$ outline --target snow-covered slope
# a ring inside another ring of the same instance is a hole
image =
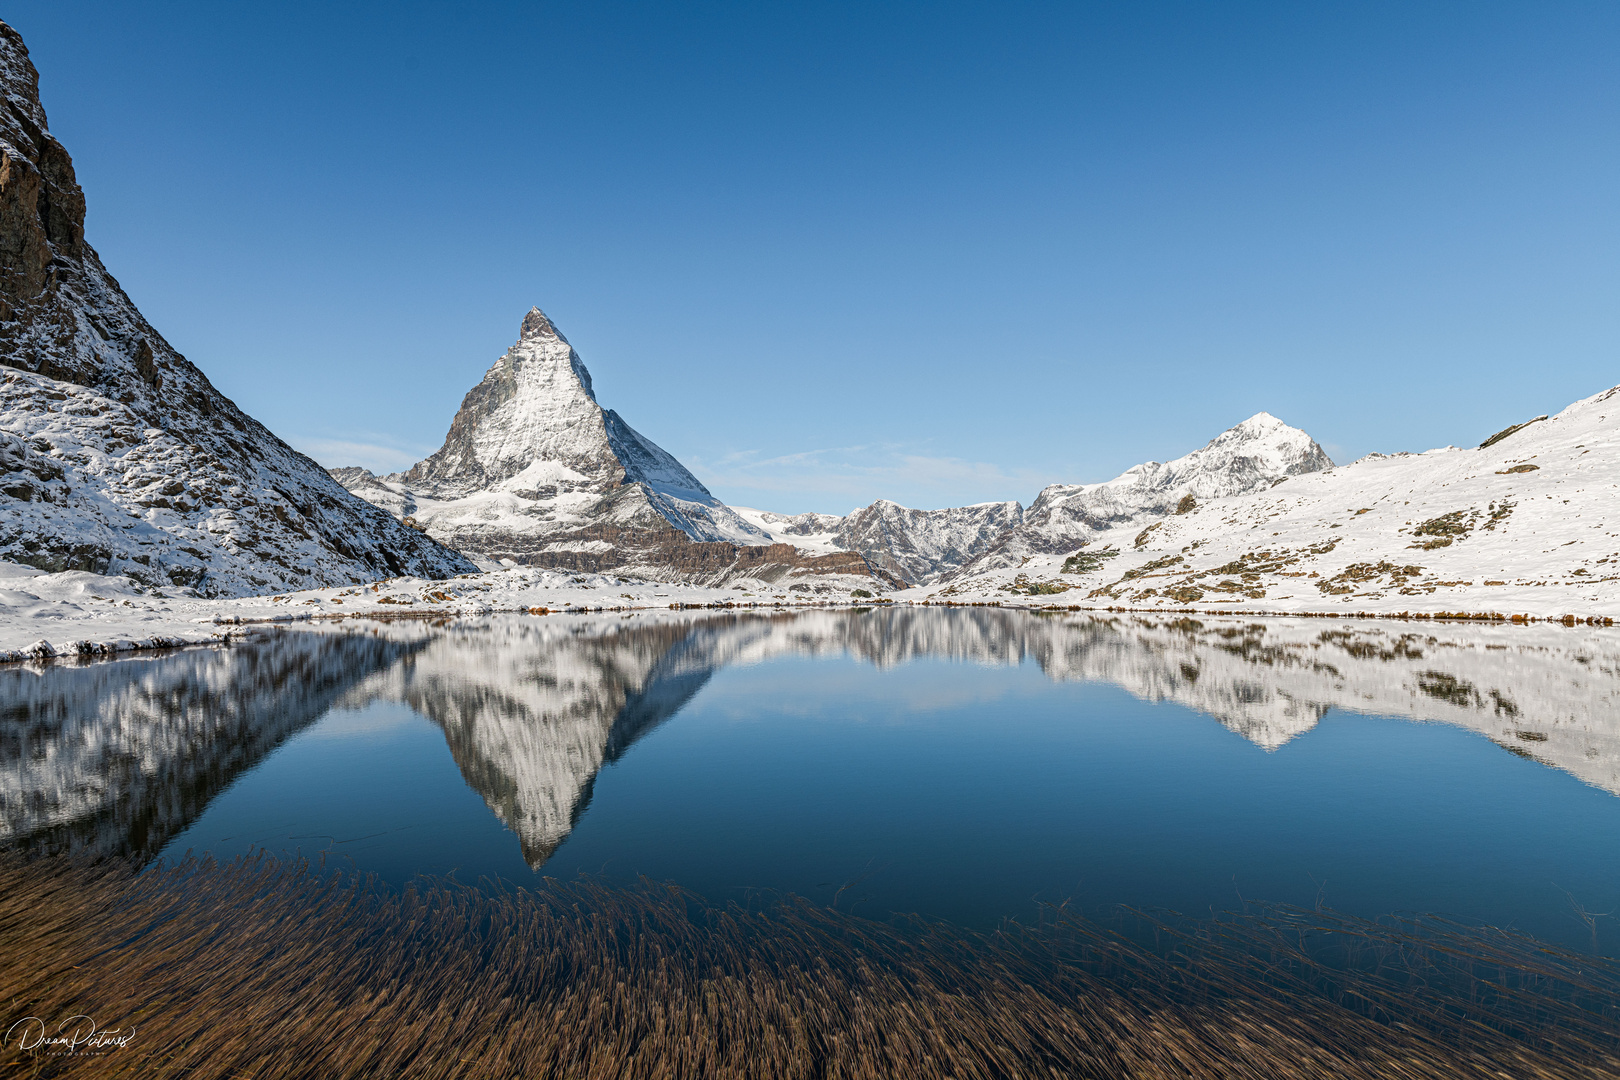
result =
[[[406,472],[379,478],[362,469],[338,468],[331,471],[348,489],[457,549],[492,560],[589,571],[626,570],[684,579],[719,580],[739,565],[761,559],[798,569],[807,556],[775,545],[769,533],[718,500],[676,459],[596,402],[588,371],[566,339],[537,307],[525,315],[518,340],[466,396],[441,449]],[[864,562],[847,554],[823,560],[818,571],[870,577]]]
[[[1308,434],[1262,412],[1223,432],[1203,448],[1166,463],[1149,462],[1133,467],[1111,481],[1084,485],[1052,485],[1042,490],[1024,515],[1022,522],[971,563],[970,572],[1019,565],[1026,556],[1071,551],[1116,528],[1135,530],[1150,521],[1174,514],[1189,495],[1194,503],[1266,490],[1283,478],[1332,468],[1333,462]]]
[[[837,538],[837,532],[844,520],[842,516],[810,512],[788,515],[748,507],[732,506],[734,511],[770,537],[773,542],[789,544],[814,553],[821,554],[844,550]]]
[[[1019,593],[1093,605],[1262,611],[1477,612],[1555,616],[1620,616],[1620,392],[1620,386],[1494,436],[1476,449],[1447,447],[1420,454],[1371,455],[1346,466],[1295,476],[1253,494],[1209,501],[1117,540],[1067,553],[1034,556],[1022,566],[985,571],[976,566],[935,592],[961,598]]]
[[[19,34],[0,22],[0,253],[0,558],[54,571],[73,569],[127,576],[148,586],[185,586],[213,596],[343,584],[401,572],[439,578],[472,569],[466,560],[358,499],[226,399],[147,323],[84,239],[85,202],[66,151],[47,130],[35,72]]]

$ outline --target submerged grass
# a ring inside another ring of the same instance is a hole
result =
[[[0,856],[0,995],[9,1017],[89,1015],[102,1027],[136,1028],[130,1045],[90,1057],[21,1052],[8,1038],[0,1076],[279,1077],[1347,1077],[1591,1077],[1620,1075],[1620,966],[1508,932],[1424,918],[1369,922],[1324,912],[1254,905],[1212,921],[1132,914],[1114,928],[1050,907],[1040,925],[981,934],[917,919],[891,924],[862,920],[788,895],[749,908],[712,906],[672,885],[545,881],[537,888],[471,887],[440,879],[398,892],[358,876],[263,856],[222,865],[199,860],[140,874],[125,866]]]

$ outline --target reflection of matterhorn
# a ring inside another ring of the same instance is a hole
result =
[[[540,867],[567,835],[588,802],[594,778],[604,764],[616,760],[635,740],[679,711],[716,671],[752,641],[769,636],[771,625],[762,619],[726,619],[698,621],[674,620],[600,626],[590,631],[556,620],[500,620],[465,624],[437,635],[410,660],[355,691],[354,698],[397,697],[438,724],[467,783],[520,838],[525,860]]]

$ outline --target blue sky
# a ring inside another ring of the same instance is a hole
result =
[[[530,304],[552,315],[591,368],[599,400],[688,464],[723,500],[781,510],[845,511],[880,496],[925,508],[1032,495],[1045,483],[1105,480],[1138,461],[1178,456],[1260,409],[1310,431],[1341,462],[1368,452],[1462,445],[1620,382],[1620,6],[1608,3],[673,4],[147,3],[8,0],[0,14],[28,40],[53,130],[70,149],[89,200],[88,237],[150,320],[236,402],[323,463],[402,467],[437,447],[463,394],[513,339]]]

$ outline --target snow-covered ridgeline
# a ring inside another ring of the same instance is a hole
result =
[[[1166,463],[1150,462],[1134,467],[1110,481],[1085,485],[1053,484],[1042,490],[1027,511],[1016,501],[919,511],[881,499],[844,517],[820,514],[784,515],[749,509],[737,511],[780,542],[860,553],[867,561],[913,584],[925,585],[999,567],[1016,566],[1030,554],[1069,552],[1115,529],[1134,530],[1170,515],[1189,495],[1196,501],[1240,495],[1267,489],[1281,479],[1332,467],[1332,461],[1310,436],[1263,412],[1225,431],[1206,446]]]
[[[1620,387],[1571,405],[1554,417],[1537,419],[1472,449],[1448,447],[1421,454],[1372,455],[1347,466],[1299,475],[1250,495],[1209,500],[1139,531],[1071,552],[1031,556],[1005,569],[972,567],[942,586],[911,592],[909,596],[963,600],[1026,597],[1032,602],[1120,607],[1288,612],[1487,612],[1554,617],[1620,616]]]

